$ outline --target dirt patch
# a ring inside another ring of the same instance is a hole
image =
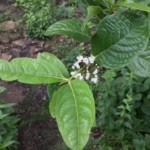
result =
[[[28,89],[25,94],[25,99],[21,103],[20,102],[16,108],[16,112],[18,115],[22,120],[21,121],[18,138],[20,144],[19,145],[18,150],[54,150],[54,146],[58,143],[63,143],[55,121],[55,120],[51,118],[49,112],[47,108],[48,104],[48,100],[47,91],[46,93],[47,86],[45,85],[38,85],[40,86],[35,85],[31,85]]]
[[[19,150],[53,150],[54,145],[56,144],[58,139],[59,139],[59,135],[57,127],[55,123],[55,122],[50,119],[46,119],[42,121],[38,121],[34,123],[31,124],[33,125],[22,126],[23,130],[20,130],[19,135],[20,143]]]
[[[0,86],[2,86],[6,88],[6,91],[2,93],[0,93],[0,97],[7,102],[13,103],[17,103],[22,102],[25,97],[24,95],[24,91],[27,90],[20,84],[15,82],[7,83],[9,82],[0,81]]]

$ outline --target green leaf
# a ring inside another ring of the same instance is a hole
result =
[[[1,120],[10,115],[11,114],[2,114],[0,110],[0,120]]]
[[[45,34],[47,36],[51,35],[60,34],[66,35],[77,40],[82,42],[90,40],[89,31],[87,27],[83,27],[83,24],[81,20],[73,19],[68,19],[60,21],[59,21],[50,26],[47,30]]]
[[[92,52],[96,57],[96,61],[101,65],[108,68],[117,68],[125,66],[129,63],[140,53],[145,49],[148,43],[149,37],[149,28],[147,16],[146,16],[142,13],[131,11],[127,11],[123,12],[117,12],[112,15],[105,17],[100,23],[98,29],[96,33],[92,38],[91,40]]]
[[[45,84],[59,82],[66,80],[66,72],[64,75],[64,71],[62,72],[61,72],[64,67],[60,65],[60,62],[56,59],[54,62],[54,56],[52,55],[47,56],[49,58],[47,59],[41,59],[41,57],[45,58],[46,57],[47,53],[42,53],[44,54],[39,54],[37,59],[27,58],[16,58],[9,62],[5,60],[0,59],[0,76],[2,80],[10,81],[17,80],[20,82],[24,83],[35,84]],[[58,62],[57,66],[56,63],[56,62]],[[62,69],[59,68],[62,67]]]
[[[14,141],[7,141],[3,143],[0,143],[0,149],[3,149],[13,144],[13,143],[17,143]]]
[[[95,1],[91,0],[86,0],[86,2],[90,5],[97,6],[99,4]]]
[[[59,129],[65,142],[70,149],[75,150],[82,150],[84,146],[85,146],[87,142],[89,137],[90,131],[94,123],[95,115],[95,109],[93,96],[87,84],[83,81],[76,79],[77,80],[70,81],[68,84],[64,85],[57,90],[54,94],[52,100],[50,104],[50,110],[52,107],[51,113],[52,111],[52,115],[56,117],[56,120],[58,124]]]
[[[65,77],[69,77],[69,75],[68,71],[65,66],[55,55],[45,52],[43,53],[39,53],[37,57],[38,59],[42,59],[47,61],[48,62],[52,63],[56,68],[58,68]]]
[[[134,0],[134,2],[147,4],[148,6],[150,3],[150,1],[148,0]]]
[[[59,83],[51,83],[53,84],[49,84],[47,87],[47,91],[49,99],[51,99],[51,98],[53,94],[58,88],[60,86]]]
[[[2,104],[0,102],[0,109],[8,108],[14,106],[16,105],[13,103],[12,103],[4,104],[6,103]]]
[[[143,104],[141,108],[142,112],[150,116],[150,102],[147,102]]]
[[[87,8],[88,14],[85,20],[84,21],[84,25],[86,25],[91,18],[99,14],[100,13],[102,13],[104,11],[100,8],[102,7],[96,6],[90,6]]]
[[[95,6],[99,6],[108,7],[115,2],[113,1],[115,0],[87,0],[87,3],[90,5]]]
[[[131,2],[120,2],[122,3],[118,3],[117,5],[127,7],[133,9],[142,10],[140,11],[150,12],[150,7],[145,4],[141,3]]]
[[[56,118],[55,112],[56,108],[55,110],[57,99],[57,93],[56,91],[53,95],[51,101],[50,99],[49,107],[49,111],[52,117],[55,118]]]
[[[49,104],[48,108],[49,106],[49,110],[52,117],[55,118],[55,99],[52,97],[56,97],[52,95],[54,95],[56,90],[59,88],[59,84],[58,83],[54,83],[49,85],[48,85],[47,89],[48,93],[48,96],[50,100]]]
[[[145,141],[148,149],[149,146],[150,148],[150,134],[146,134],[145,137]]]
[[[135,57],[135,58],[128,66],[129,69],[135,74],[142,77],[150,77],[150,41],[145,51],[140,54],[140,55]]]
[[[4,92],[6,89],[5,87],[0,86],[0,93]]]

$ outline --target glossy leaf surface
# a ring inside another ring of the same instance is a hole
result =
[[[125,66],[133,60],[136,55],[137,55],[146,48],[149,38],[149,29],[148,20],[146,16],[142,13],[131,11],[131,12],[126,11],[124,12],[118,12],[106,17],[101,21],[97,31],[95,35],[92,37],[91,44],[92,48],[92,52],[96,57],[97,62],[101,65],[108,68],[117,68]]]
[[[86,25],[91,18],[99,14],[100,13],[104,12],[103,11],[99,6],[90,6],[87,8],[88,14],[84,22],[84,25]]]
[[[39,54],[38,58],[39,57],[41,57],[41,55],[44,57],[48,57],[50,59],[44,59],[46,60],[39,58],[35,59],[29,58],[16,58],[9,62],[5,60],[0,59],[0,76],[2,80],[10,81],[17,80],[20,82],[24,83],[35,84],[42,84],[47,83],[45,84],[51,83],[60,82],[65,80],[66,74],[66,73],[60,71],[63,69],[63,66],[61,70],[56,63],[57,61],[59,65],[60,61],[55,58],[56,57],[52,55],[46,56],[48,55],[47,53],[43,53],[43,54]],[[55,59],[56,62],[55,63],[54,60]]]
[[[145,102],[147,103],[142,104],[141,111],[142,109],[142,112],[150,116],[150,103],[149,102]]]
[[[84,146],[85,146],[87,142],[89,137],[90,131],[94,123],[95,113],[95,109],[93,96],[88,86],[84,81],[76,79],[77,80],[70,81],[68,84],[64,85],[57,90],[54,94],[52,98],[52,100],[50,104],[50,110],[53,117],[56,117],[57,123],[60,131],[64,140],[69,148],[73,150],[82,150]]]
[[[149,43],[145,51],[134,59],[133,62],[131,62],[128,66],[131,71],[135,74],[142,77],[150,77],[150,43]]]
[[[52,64],[58,69],[60,70],[62,74],[66,77],[69,77],[69,74],[67,69],[63,63],[54,55],[46,52],[42,53],[39,53],[37,57],[38,59],[42,59]]]
[[[60,21],[59,21],[50,26],[47,30],[45,34],[45,35],[49,36],[47,35],[52,35],[61,34],[66,35],[75,39],[82,42],[83,41],[88,41],[90,39],[89,32],[87,27],[83,27],[83,24],[81,20],[73,19],[68,19]]]
[[[135,9],[143,11],[150,12],[150,7],[147,5],[141,3],[129,2],[122,2],[117,5],[122,6],[123,6],[133,9]]]

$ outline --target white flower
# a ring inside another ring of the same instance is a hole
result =
[[[98,78],[98,75],[96,74],[95,73],[94,78]]]
[[[96,77],[92,78],[91,77],[91,81],[94,83],[97,83],[98,82],[98,78]]]
[[[86,80],[91,80],[91,82],[96,83],[98,82],[98,74],[97,76],[99,66],[96,64],[95,64],[94,63],[95,59],[95,57],[91,55],[90,57],[85,57],[81,55],[79,55],[78,57],[77,55],[76,62],[73,64],[72,69],[73,71],[71,73],[72,76],[74,76],[74,78],[77,78],[81,80],[85,79]],[[78,70],[82,67],[80,66],[81,64],[83,68],[82,69],[82,73],[78,73]],[[92,67],[95,68],[93,72],[90,72],[93,70]],[[95,65],[94,66],[92,65],[90,65],[90,64],[94,64]],[[92,73],[92,78],[91,76]]]
[[[81,73],[79,73],[75,75],[75,78],[80,78],[82,76]]]
[[[77,56],[78,63],[79,62],[80,62],[85,58],[81,55],[79,56]]]
[[[77,72],[75,71],[73,71],[69,74],[73,75]]]
[[[83,60],[84,63],[87,64],[89,63],[89,61],[87,57],[86,56]]]
[[[79,79],[82,80],[83,80],[83,76],[80,76]]]
[[[77,69],[80,69],[80,66],[78,62],[75,62],[74,65]]]
[[[73,71],[75,68],[75,66],[72,66]]]
[[[95,59],[96,58],[92,55],[88,58],[90,63],[93,64]]]
[[[98,72],[98,69],[95,69],[93,73],[95,76]]]
[[[87,80],[90,78],[90,74],[88,70],[85,77],[86,81]]]

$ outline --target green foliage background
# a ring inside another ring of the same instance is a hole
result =
[[[14,104],[7,103],[1,100],[0,101],[0,150],[17,150],[17,146],[18,142],[17,141],[17,137],[18,133],[17,124],[19,120],[20,119],[16,116],[11,114],[15,113],[13,108]],[[6,89],[0,86],[0,93],[4,91]]]
[[[50,25],[56,21],[54,15],[55,4],[55,0],[21,0],[14,0],[15,4],[16,5],[23,8],[24,13],[23,18],[23,22],[25,25],[26,30],[26,34],[30,37],[36,37],[40,38],[43,37],[45,31]]]
[[[102,134],[97,143],[98,147],[104,150],[142,150],[150,150],[150,131],[149,127],[150,121],[150,102],[149,104],[150,96],[150,78],[142,78],[134,75],[126,68],[119,70],[108,70],[102,74],[101,79],[97,86],[92,87],[94,94],[96,98],[97,118],[97,124],[96,126]]]

